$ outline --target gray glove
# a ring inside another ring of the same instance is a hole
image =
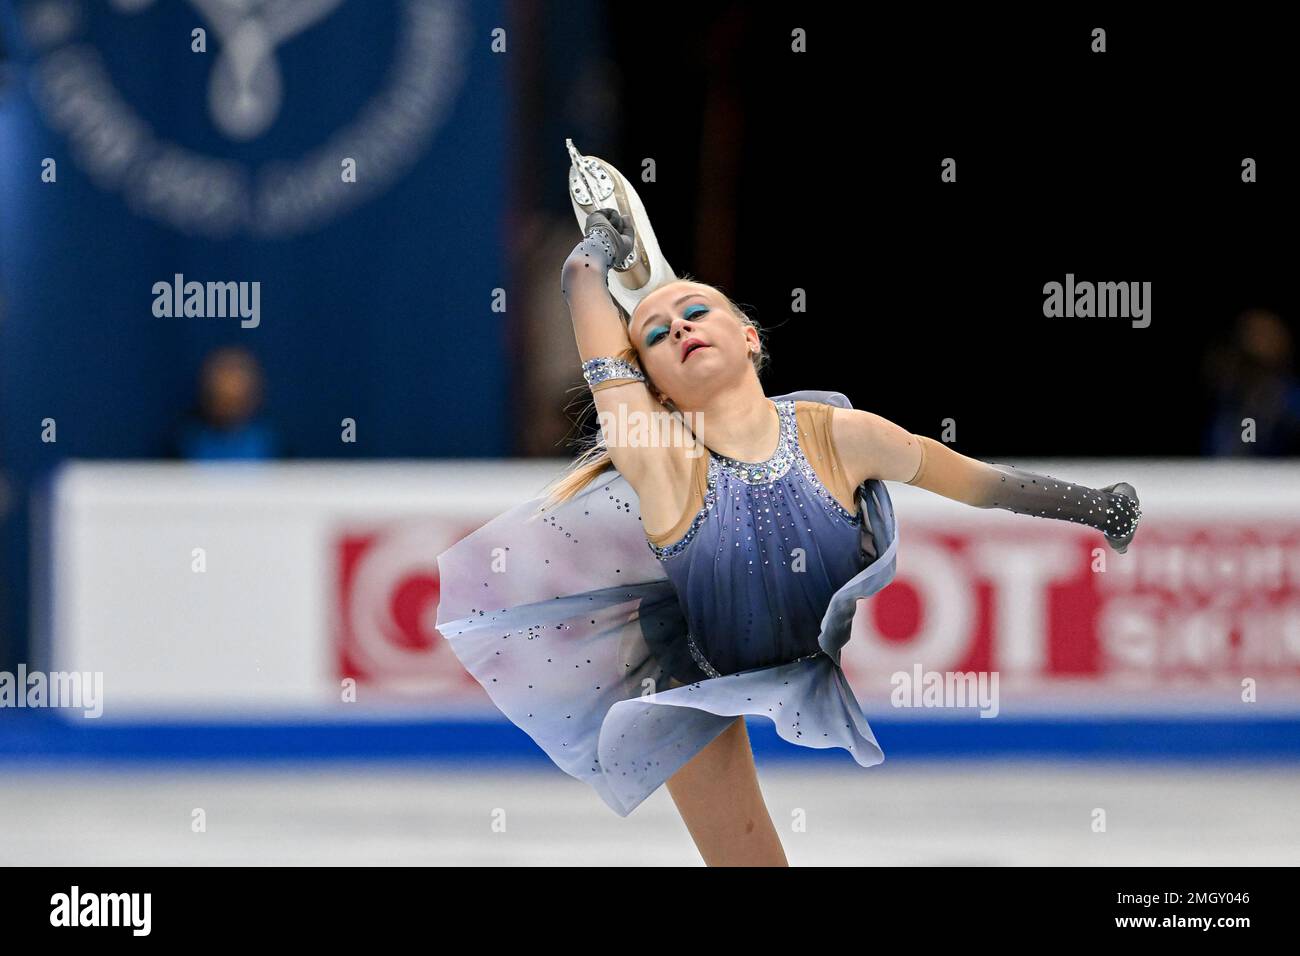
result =
[[[1108,545],[1117,552],[1124,553],[1133,539],[1141,516],[1137,493],[1131,484],[1120,482],[1096,489],[1044,475],[1023,471],[1012,466],[988,463],[957,453],[946,445],[926,436],[916,435],[923,453],[917,472],[908,483],[976,507],[1001,509],[1021,514],[1082,523],[1102,532]]]
[[[613,268],[617,271],[622,271],[625,263],[631,256],[635,248],[635,232],[631,222],[627,220],[614,208],[593,210],[587,217],[584,234],[589,237],[595,236],[608,245]]]
[[[994,465],[1002,474],[993,506],[1020,514],[1060,519],[1085,524],[1102,532],[1108,545],[1118,553],[1125,553],[1135,535],[1141,514],[1137,493],[1131,484],[1120,482],[1098,489],[1066,482],[1047,476],[1026,472],[1011,466]]]

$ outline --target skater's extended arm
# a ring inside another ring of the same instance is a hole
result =
[[[1085,524],[1103,532],[1109,545],[1122,553],[1131,541],[1141,514],[1134,489],[1122,482],[1099,489],[970,458],[929,437],[916,435],[881,417],[864,411],[836,408],[833,414],[833,435],[842,460],[856,481],[875,478],[905,482],[979,508],[998,508],[1021,514],[1060,519]]]

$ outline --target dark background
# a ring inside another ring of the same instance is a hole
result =
[[[977,456],[1172,456],[1200,454],[1210,403],[1201,368],[1207,352],[1245,308],[1271,308],[1296,330],[1294,153],[1286,136],[1291,108],[1282,23],[1252,11],[1250,24],[1211,20],[1150,22],[1098,8],[1088,14],[856,10],[843,7],[698,3],[646,15],[633,6],[610,6],[613,56],[621,68],[619,137],[602,154],[630,175],[645,155],[658,160],[658,183],[636,183],[670,263],[728,291],[768,330],[773,360],[764,381],[769,394],[804,388],[830,389],[917,432],[937,434],[942,418],[957,419],[957,448]],[[1153,323],[1143,330],[1118,319],[1049,319],[1042,316],[1043,284],[1078,280],[1152,282]],[[788,55],[789,31],[796,24],[809,30],[808,55]],[[1246,186],[1239,179],[1243,156],[1257,159],[1260,181]],[[949,155],[958,161],[957,183],[941,183],[938,164]],[[807,289],[808,313],[790,313],[790,289]],[[1090,53],[1092,27],[1107,28],[1107,53]]]

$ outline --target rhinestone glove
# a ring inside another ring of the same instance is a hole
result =
[[[620,248],[615,240],[626,241],[614,228],[607,218],[597,211],[587,218],[592,225],[587,234],[574,248],[565,261],[561,271],[561,289],[572,314],[595,314],[608,310],[621,315],[609,291],[606,278]]]
[[[1086,524],[1102,532],[1109,546],[1121,554],[1125,552],[1135,533],[1141,514],[1135,489],[1127,483],[1118,483],[1096,489],[1020,470],[1011,466],[990,464],[959,454],[947,446],[926,436],[916,436],[920,441],[922,457],[917,473],[908,483],[977,507],[999,508],[1021,514],[1060,519]]]
[[[587,218],[585,232],[586,236],[597,235],[605,239],[609,244],[613,268],[625,267],[635,248],[635,236],[633,226],[615,208],[606,208],[592,211]]]

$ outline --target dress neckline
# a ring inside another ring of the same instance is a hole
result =
[[[789,400],[778,401],[767,399],[777,412],[779,427],[776,449],[765,459],[754,462],[735,459],[709,449],[710,456],[717,466],[748,483],[754,484],[773,481],[785,474],[794,460],[792,436],[793,432],[793,402]]]
[[[784,420],[777,402],[770,399],[766,399],[771,407],[777,412],[778,420],[778,435],[775,450],[767,458],[753,462],[732,458],[709,449],[711,453],[718,457],[741,466],[761,466],[769,462],[781,449],[785,428]]]
[[[702,503],[685,532],[677,541],[661,546],[647,540],[648,546],[657,559],[664,560],[678,556],[687,550],[706,518],[715,511],[720,478],[724,473],[748,485],[770,484],[784,476],[794,466],[822,500],[851,525],[861,528],[865,512],[855,513],[844,508],[826,487],[804,454],[798,440],[796,399],[770,400],[777,409],[781,425],[777,451],[763,462],[744,462],[721,455],[704,446],[708,452]]]

